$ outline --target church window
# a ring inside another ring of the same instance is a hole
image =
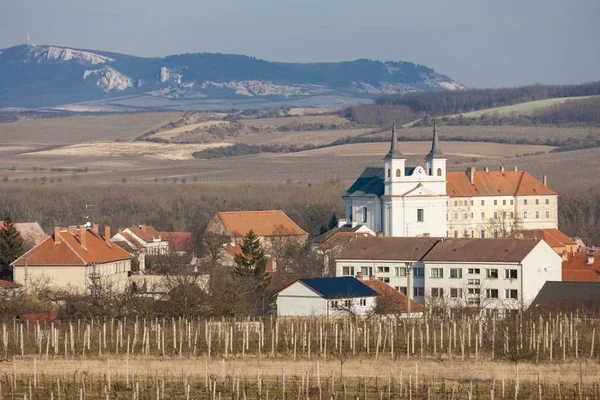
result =
[[[442,170],[443,169],[439,168],[437,170],[437,176],[442,176]]]
[[[396,171],[396,177],[401,177],[401,171],[402,170],[398,169]]]
[[[365,223],[367,222],[367,218],[368,214],[367,209],[366,207],[363,207],[362,211],[363,216],[361,217],[363,217],[363,221],[361,222]]]
[[[423,222],[424,220],[424,209],[417,209],[417,221],[419,222]]]

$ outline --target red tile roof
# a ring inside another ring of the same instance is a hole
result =
[[[408,309],[407,305],[408,297],[402,293],[399,292],[383,281],[376,279],[368,279],[361,281],[365,284],[378,293],[377,300],[384,298],[390,310],[390,313],[406,313]],[[411,307],[411,312],[423,312],[425,307],[411,299],[410,303]]]
[[[144,249],[145,245],[143,244],[136,238],[128,232],[119,232],[118,234],[122,236],[130,246],[132,246],[135,248],[140,249]]]
[[[583,251],[579,252],[571,253],[566,254],[567,259],[562,262],[562,281],[578,281],[593,282],[600,281],[600,254],[596,253],[594,256],[594,261],[592,265],[588,265],[588,252]]]
[[[557,229],[551,228],[553,229],[542,229],[520,230],[516,230],[508,237],[513,238],[536,239],[542,239],[549,245],[554,248],[556,247],[577,246],[575,242],[563,233]]]
[[[344,246],[354,239],[360,238],[371,237],[376,236],[370,232],[337,232],[328,238],[322,243],[319,246],[319,248],[324,250],[333,248],[341,245]]]
[[[104,263],[129,259],[133,256],[112,242],[105,242],[104,238],[98,233],[91,229],[85,230],[85,235],[86,246],[82,247],[82,231],[75,228],[72,232],[67,229],[62,229],[58,234],[58,243],[55,243],[55,239],[54,234],[16,260],[12,265],[19,266],[23,266],[27,260],[27,265],[45,265],[49,266],[62,265],[87,265],[95,263]]]
[[[15,282],[3,280],[0,280],[0,288],[7,289],[13,289],[20,288],[23,286],[20,284]]]
[[[37,234],[39,234],[42,240],[48,236],[37,222],[14,222],[15,227],[24,241],[34,243]],[[5,222],[0,220],[0,229],[3,229],[5,226]]]
[[[24,321],[29,321],[33,322],[37,321],[42,322],[49,322],[58,321],[58,319],[55,313],[51,312],[42,312],[38,313],[32,313],[20,314],[17,318]]]
[[[544,185],[530,174],[525,171],[475,171],[473,184],[472,184],[466,171],[464,172],[447,172],[446,176],[447,182],[447,194],[451,197],[495,196],[512,196],[517,195],[521,196],[534,195],[556,195],[556,193]]]
[[[243,237],[251,230],[258,236],[266,237],[273,236],[300,236],[308,234],[297,225],[284,213],[280,210],[271,210],[269,211],[250,211],[228,212],[222,212],[216,213],[229,233],[233,237]]]
[[[192,239],[192,234],[189,232],[160,232],[162,240],[166,240],[170,242],[171,247],[178,251],[191,251],[193,246]]]

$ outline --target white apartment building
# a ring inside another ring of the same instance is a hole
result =
[[[383,167],[367,167],[344,195],[346,218],[354,223],[364,224],[376,232],[382,232],[384,236],[407,237],[424,236],[469,237],[486,238],[507,236],[515,229],[557,228],[557,194],[547,187],[546,176],[542,183],[525,171],[499,169],[493,172],[487,168],[481,171],[470,168],[462,172],[446,172],[446,158],[439,147],[437,131],[434,124],[432,148],[425,158],[425,166],[408,167],[397,140],[395,127],[392,128],[392,140],[389,153],[384,158]]]
[[[413,299],[427,306],[466,307],[479,307],[485,309],[516,309],[530,303],[546,281],[560,281],[562,259],[545,241],[526,239],[468,239],[375,237],[357,239],[348,245],[336,258],[336,276],[359,275],[372,275]]]

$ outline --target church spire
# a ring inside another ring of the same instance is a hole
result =
[[[436,119],[433,119],[433,137],[431,150],[427,156],[427,157],[432,158],[443,156],[442,152],[439,148],[438,141],[438,137],[436,129]]]
[[[392,136],[390,150],[386,156],[385,158],[387,159],[391,158],[392,159],[401,158],[402,154],[399,149],[398,146],[397,141],[398,143],[395,127],[395,120],[393,121],[392,130]]]

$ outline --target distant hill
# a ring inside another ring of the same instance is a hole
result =
[[[203,109],[213,107],[229,107],[266,104],[341,105],[368,101],[383,94],[400,94],[412,92],[453,91],[466,89],[463,85],[425,66],[407,62],[361,60],[332,63],[291,63],[271,62],[240,55],[200,53],[175,55],[162,58],[143,58],[108,52],[49,46],[22,45],[0,50],[0,108],[61,108],[77,110],[162,109],[176,108]]]

